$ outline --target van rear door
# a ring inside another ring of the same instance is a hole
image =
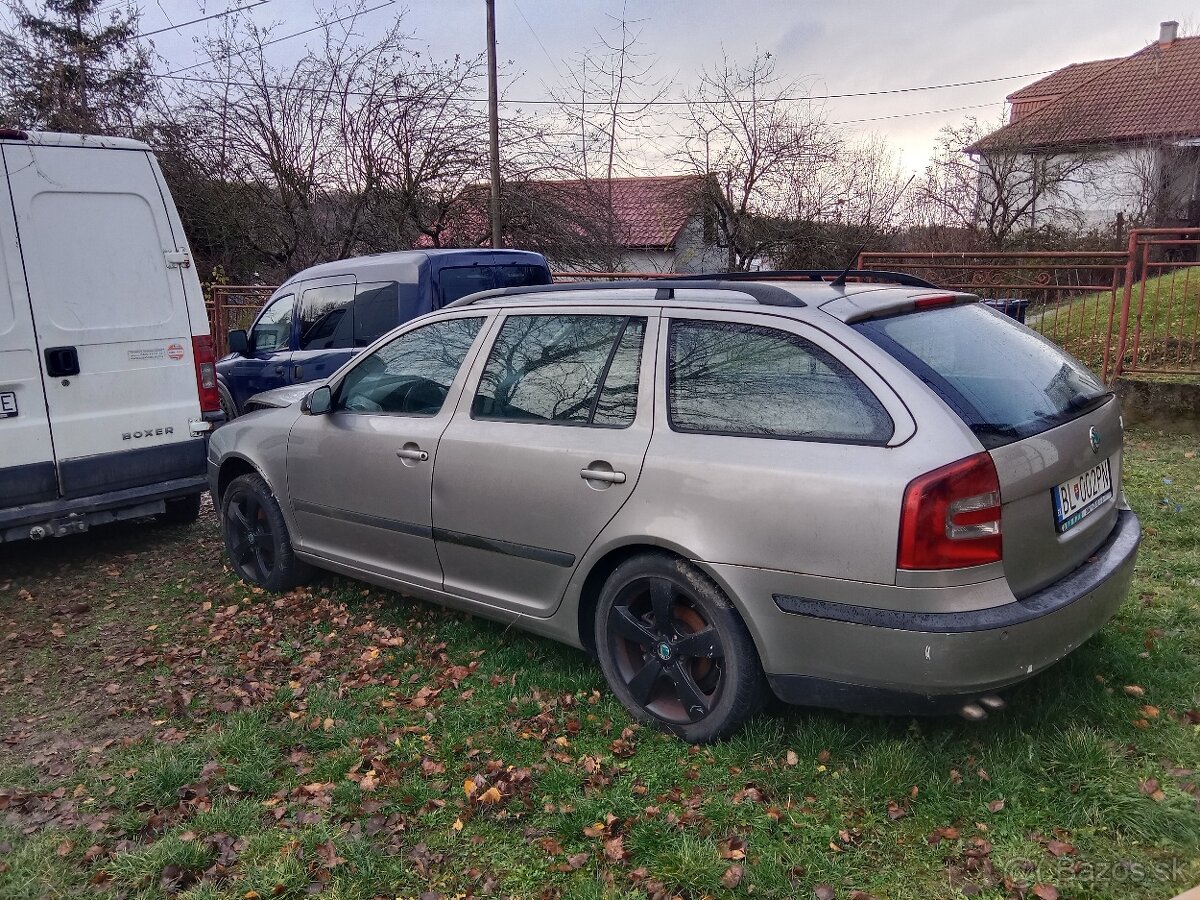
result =
[[[6,143],[3,150],[36,334],[36,359],[42,374],[61,496],[72,498],[193,475],[204,471],[204,440],[192,438],[190,424],[201,416],[190,321],[180,266],[187,260],[186,247],[177,247],[150,155],[146,150]]]
[[[0,447],[4,448],[0,466],[0,509],[57,499],[57,481],[39,362],[6,179],[0,177]]]

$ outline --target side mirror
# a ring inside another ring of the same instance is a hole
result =
[[[249,354],[249,343],[247,333],[244,329],[231,330],[228,334],[227,345],[230,352],[245,356]]]
[[[330,386],[320,386],[307,395],[302,402],[301,409],[302,413],[309,415],[323,415],[329,413],[332,407],[332,392]]]

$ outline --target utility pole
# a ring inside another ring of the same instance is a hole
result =
[[[491,177],[491,190],[490,211],[492,248],[502,247],[502,234],[500,218],[500,175],[497,70],[495,18],[495,0],[485,0],[487,15],[489,126]]]

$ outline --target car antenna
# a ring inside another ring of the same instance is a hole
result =
[[[830,282],[830,286],[844,287],[846,283],[846,278],[857,262],[871,238],[867,238],[851,256],[845,268]],[[897,194],[883,219],[884,222],[889,219],[895,207],[916,176],[915,171]]]

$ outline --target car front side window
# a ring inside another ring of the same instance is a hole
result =
[[[366,357],[349,372],[338,389],[336,408],[341,411],[363,413],[380,413],[419,416],[434,416],[440,411],[451,385],[484,321],[482,316],[439,321],[400,335]]]
[[[750,324],[701,320],[672,320],[669,331],[668,382],[668,416],[673,431],[868,444],[885,444],[894,431],[892,420],[876,397],[846,366],[815,344],[789,332]]]
[[[505,321],[490,353],[472,405],[472,418],[524,422],[625,427],[632,423],[636,409],[639,364],[646,323],[646,318],[608,315],[512,315]]]
[[[288,348],[293,316],[294,294],[287,294],[277,298],[266,307],[253,327],[250,339],[251,345],[256,352],[268,352]]]

